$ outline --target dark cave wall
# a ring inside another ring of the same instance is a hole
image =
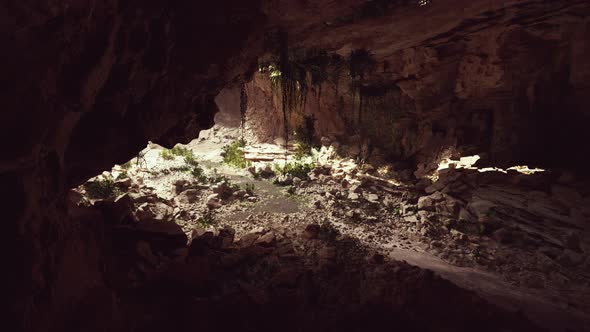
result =
[[[214,98],[223,87],[233,82],[239,82],[262,50],[262,29],[265,19],[257,1],[244,2],[231,0],[208,3],[181,1],[5,1],[0,6],[0,36],[3,47],[0,64],[0,106],[2,110],[0,172],[2,180],[2,195],[7,202],[6,227],[2,237],[9,258],[6,276],[10,287],[7,299],[12,317],[8,330],[64,330],[78,303],[99,295],[97,307],[111,308],[112,300],[102,275],[105,262],[101,255],[102,232],[99,225],[81,223],[69,216],[66,195],[67,189],[119,163],[132,158],[149,140],[168,146],[195,138],[200,130],[211,126],[216,109]]]

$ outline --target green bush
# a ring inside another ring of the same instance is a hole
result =
[[[215,220],[213,214],[210,212],[208,212],[199,218],[197,220],[198,223],[205,227],[215,224]]]
[[[194,159],[194,155],[192,151],[190,149],[179,146],[175,146],[174,148],[161,151],[160,155],[163,159],[168,160],[173,160],[177,156],[186,158],[190,158]]]
[[[245,159],[243,149],[246,145],[246,141],[242,139],[238,139],[230,144],[223,148],[223,159],[226,164],[234,167],[241,168],[246,168],[251,165],[250,161]]]
[[[160,156],[165,160],[174,160],[175,158],[174,154],[169,150],[164,150],[160,152]]]
[[[115,197],[121,194],[120,190],[116,187],[114,178],[110,176],[103,176],[99,177],[92,181],[87,182],[83,186],[88,196],[93,199],[106,199],[110,198]]]
[[[297,142],[295,147],[296,147],[295,153],[293,157],[297,160],[301,160],[312,155],[312,145],[307,143],[299,142]]]
[[[276,162],[273,166],[274,171],[278,174],[285,175],[290,175],[294,177],[297,177],[303,180],[309,178],[308,174],[314,167],[315,169],[315,164],[312,162],[309,163],[301,161],[296,161],[281,165]]]

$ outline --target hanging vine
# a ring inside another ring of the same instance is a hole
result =
[[[309,145],[315,140],[314,136],[313,123],[315,116],[306,114],[305,109],[308,93],[313,89],[317,98],[318,111],[320,109],[323,83],[334,76],[338,76],[344,62],[339,55],[329,55],[325,50],[300,48],[292,50],[289,46],[287,33],[279,33],[279,41],[278,60],[259,64],[259,71],[268,74],[273,92],[276,96],[280,90],[285,146],[285,154],[291,137],[290,121],[294,112],[302,116],[302,123],[295,129],[295,133],[302,142]],[[335,68],[335,73],[330,72],[328,68]]]
[[[349,59],[349,72],[351,81],[350,85],[351,89],[351,94],[353,113],[354,115],[354,108],[357,94],[359,99],[358,104],[358,128],[361,129],[363,112],[364,108],[362,88],[365,80],[365,75],[374,70],[376,66],[376,62],[374,59],[372,53],[365,49],[352,50]]]
[[[248,97],[246,89],[246,84],[242,83],[241,87],[240,96],[240,104],[241,126],[241,138],[243,142],[244,140],[245,128],[246,120],[246,116],[248,101]]]

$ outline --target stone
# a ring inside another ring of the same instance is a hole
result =
[[[458,219],[459,221],[468,222],[472,223],[477,221],[477,220],[467,209],[463,208],[461,208],[459,212]]]
[[[304,234],[306,238],[311,239],[317,239],[319,235],[321,229],[320,225],[316,224],[310,224],[308,225],[307,225],[304,231]]]
[[[348,199],[351,200],[358,200],[360,196],[359,195],[359,194],[352,192],[351,191],[348,195]]]
[[[115,185],[120,188],[128,188],[130,187],[132,183],[132,179],[128,177],[121,179],[115,181]]]
[[[274,176],[275,176],[275,172],[273,170],[270,165],[267,165],[262,168],[259,168],[257,172],[262,178],[270,178]]]
[[[140,256],[146,261],[154,267],[158,265],[158,258],[154,255],[148,242],[144,241],[139,241],[136,245],[136,250],[139,255]]]
[[[431,197],[427,196],[423,196],[419,198],[418,203],[418,209],[421,210],[434,211],[435,209],[435,202]]]
[[[150,220],[163,222],[171,220],[173,213],[173,208],[163,203],[159,202],[151,203],[151,204],[146,202],[139,206],[136,212],[137,218],[141,221]]]
[[[379,196],[377,194],[373,194],[371,193],[366,196],[368,201],[371,203],[379,203]]]
[[[226,248],[230,247],[233,243],[235,238],[235,231],[231,228],[226,226],[220,230],[218,236],[221,240],[221,246],[222,248]]]
[[[300,186],[302,182],[302,180],[298,177],[293,177],[292,182],[294,186]]]
[[[316,200],[314,203],[314,207],[317,209],[322,209],[323,207],[323,205],[321,201],[320,200]]]
[[[232,188],[229,186],[227,182],[224,181],[217,184],[212,187],[213,192],[219,195],[220,198],[228,198],[233,192]]]
[[[253,232],[251,232],[244,235],[239,239],[238,244],[242,247],[247,247],[253,245],[255,242],[260,236],[260,235]]]
[[[415,224],[419,223],[419,221],[416,215],[411,215],[413,216],[408,216],[404,217],[404,221],[406,221],[406,222]]]
[[[496,204],[490,201],[476,199],[468,204],[467,207],[478,219],[489,216],[491,212],[490,212],[495,206],[496,208]]]
[[[182,192],[174,199],[177,204],[191,204],[195,202],[196,202],[199,197],[199,191],[195,189],[188,189]]]
[[[212,210],[221,208],[223,205],[221,201],[217,196],[217,194],[212,194],[214,195],[210,195],[207,199],[207,203],[206,204],[208,208]]]
[[[357,193],[358,194],[362,193],[362,190],[360,185],[358,184],[354,184],[350,186],[349,191],[349,192],[353,193]]]
[[[249,166],[247,169],[247,170],[252,176],[256,177],[258,174],[257,170],[255,166]]]
[[[267,233],[259,237],[255,242],[255,244],[266,247],[270,246],[275,243],[276,237],[275,233],[271,231],[272,232],[267,232]]]
[[[343,189],[347,189],[350,185],[349,181],[346,179],[342,179],[340,183]]]

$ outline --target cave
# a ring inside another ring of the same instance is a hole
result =
[[[175,329],[209,331],[589,331],[590,318],[590,180],[586,171],[590,154],[590,3],[582,0],[363,0],[147,1],[131,0],[29,1],[5,0],[0,5],[1,71],[0,190],[7,229],[3,229],[6,331],[158,331]]]

